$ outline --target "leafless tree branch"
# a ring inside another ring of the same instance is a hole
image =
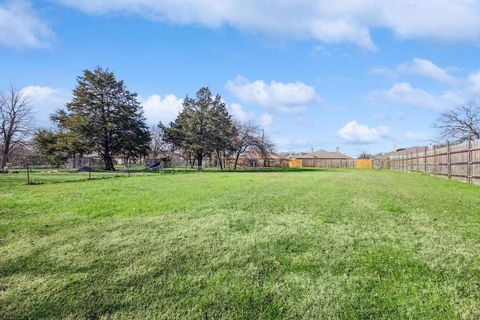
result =
[[[26,139],[32,134],[32,109],[27,97],[19,90],[16,90],[13,86],[5,93],[0,93],[0,143],[2,158],[0,166],[0,170],[4,170],[5,167],[8,161],[8,157],[17,145],[25,144]]]
[[[435,123],[433,127],[437,129],[441,139],[453,141],[461,143],[469,140],[480,139],[480,105],[473,102],[472,102],[459,106],[451,110],[441,114],[439,118]]]

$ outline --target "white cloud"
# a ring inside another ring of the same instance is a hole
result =
[[[273,119],[273,115],[269,113],[262,113],[259,118],[258,121],[260,126],[267,131],[269,131],[271,132],[276,130],[276,126]]]
[[[417,107],[428,108],[437,111],[443,111],[463,103],[464,99],[456,93],[451,91],[447,91],[439,95],[432,94],[422,89],[412,87],[409,83],[405,82],[396,83],[389,89],[385,91],[376,91],[371,94],[371,98],[376,99],[378,98],[385,99],[391,102],[395,102],[409,105]]]
[[[20,90],[22,93],[28,100],[28,101],[32,107],[35,114],[35,119],[38,123],[39,126],[44,126],[48,123],[50,114],[54,113],[57,110],[64,107],[66,103],[70,100],[71,94],[61,89],[57,89],[49,87],[43,86],[28,86]]]
[[[380,126],[373,128],[367,126],[359,123],[355,120],[349,122],[344,126],[337,132],[340,137],[349,143],[356,144],[367,144],[377,142],[388,136],[389,128],[385,126]]]
[[[403,63],[392,69],[384,68],[374,68],[369,71],[373,73],[396,79],[403,75],[416,75],[424,77],[446,84],[448,89],[441,93],[432,93],[420,88],[415,88],[408,82],[396,82],[390,89],[373,91],[370,94],[370,98],[374,100],[378,98],[418,107],[423,107],[438,111],[444,111],[464,103],[467,98],[471,96],[472,93],[476,94],[480,93],[480,71],[472,73],[467,77],[455,77],[450,74],[447,69],[438,66],[428,59],[415,58],[410,61]]]
[[[304,39],[315,39],[325,43],[351,43],[369,49],[376,49],[371,37],[372,29],[390,29],[396,37],[408,39],[428,39],[440,41],[461,41],[475,43],[480,42],[480,2],[471,0],[425,0],[421,1],[403,0],[349,0],[341,1],[319,0],[298,0],[284,1],[262,0],[249,1],[235,0],[180,0],[176,1],[160,0],[56,0],[59,2],[90,13],[103,14],[114,12],[139,14],[148,18],[182,24],[192,24],[215,28],[225,25],[249,32]]]
[[[167,95],[163,98],[159,95],[155,94],[150,96],[142,102],[147,121],[152,124],[156,124],[161,121],[163,124],[167,125],[176,118],[179,113],[182,109],[183,99],[178,99],[175,95],[171,94]]]
[[[231,113],[234,119],[244,122],[252,118],[252,113],[245,111],[243,107],[239,104],[234,103],[230,105],[228,109],[229,109],[230,115]]]
[[[9,1],[0,4],[0,45],[17,49],[28,48],[36,48],[46,46],[52,34],[46,24],[39,18],[30,5],[28,1],[21,0]]]
[[[468,90],[474,93],[480,93],[480,72],[477,72],[470,75],[469,76],[467,80],[467,86]]]
[[[418,58],[414,58],[413,60],[402,64],[397,67],[397,70],[401,73],[412,74],[421,76],[432,79],[436,81],[442,82],[448,84],[454,84],[458,82],[456,78],[452,76],[444,69],[436,65],[430,60]]]
[[[315,101],[316,97],[315,88],[301,82],[289,83],[285,83],[273,81],[267,84],[262,80],[250,81],[246,78],[238,75],[235,80],[228,81],[226,85],[226,89],[231,92],[234,96],[247,103],[257,104],[275,111],[286,113],[298,113],[306,111],[306,105]]]
[[[454,85],[461,84],[461,80],[456,78],[449,73],[446,69],[439,66],[435,64],[431,61],[427,59],[421,58],[415,58],[411,60],[400,64],[394,68],[390,69],[385,67],[377,67],[370,70],[371,73],[387,77],[388,78],[398,78],[403,75],[414,75],[423,77],[431,79],[445,84]]]

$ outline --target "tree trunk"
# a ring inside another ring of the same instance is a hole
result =
[[[3,171],[5,168],[8,161],[8,154],[3,153],[2,161],[1,164],[0,169]]]
[[[238,162],[240,155],[240,153],[237,153],[235,158],[234,167],[234,171],[238,170],[237,169]]]
[[[223,170],[224,168],[223,163],[220,152],[219,150],[216,151],[217,155],[217,161],[220,167],[220,170]]]
[[[226,159],[226,153],[227,155],[226,150],[224,150],[223,153],[223,168],[227,169],[226,168],[226,164],[227,166]]]
[[[10,149],[10,144],[8,140],[5,143],[3,152],[2,157],[3,155],[2,160],[0,168],[2,171],[4,170],[6,166],[8,161],[8,157]]]
[[[105,166],[105,170],[110,171],[115,171],[114,164],[113,165],[113,160],[110,154],[105,154],[103,158]]]
[[[201,154],[197,154],[197,156],[198,168],[197,166],[198,171],[201,171],[203,168],[203,155]]]
[[[110,141],[107,134],[107,138],[104,139],[103,144],[103,158],[105,166],[105,170],[110,171],[115,171],[113,160],[110,150],[110,145],[109,141]]]

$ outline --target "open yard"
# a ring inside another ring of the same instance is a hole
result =
[[[345,170],[307,170],[292,172],[223,173],[217,172],[171,175],[154,175],[26,186],[0,184],[0,319],[82,319],[86,318],[139,319],[296,319],[300,318],[333,319],[414,319],[480,319],[480,187],[434,178],[420,174],[405,174],[386,171]]]

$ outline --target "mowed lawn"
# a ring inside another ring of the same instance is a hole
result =
[[[480,187],[435,178],[419,174],[406,174],[384,171],[317,170],[313,171],[253,173],[202,173],[137,177],[25,186],[0,186],[0,319],[295,319],[480,319]]]

